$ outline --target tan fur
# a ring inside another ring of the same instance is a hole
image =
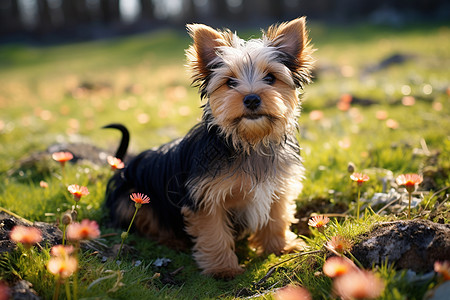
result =
[[[302,187],[300,181],[303,176],[303,168],[297,147],[294,142],[299,112],[299,101],[296,88],[309,81],[312,64],[311,51],[303,17],[290,22],[270,27],[261,39],[245,41],[229,31],[220,31],[204,25],[197,24],[187,25],[194,42],[186,52],[189,67],[193,74],[193,79],[200,87],[202,95],[207,98],[204,119],[208,119],[208,126],[216,128],[232,143],[233,148],[243,152],[230,159],[229,165],[218,169],[212,177],[210,173],[190,179],[186,186],[195,208],[182,207],[186,231],[194,239],[193,256],[204,274],[210,274],[219,277],[232,277],[243,272],[234,253],[238,232],[234,231],[237,224],[251,234],[249,241],[260,252],[279,254],[303,249],[304,245],[290,229],[291,224],[297,222],[294,216],[296,208],[295,200]],[[138,216],[137,225],[153,235],[159,234],[151,220]],[[257,94],[262,101],[254,111],[244,105],[244,97],[250,94]],[[268,83],[265,78],[272,73],[276,81]],[[231,78],[234,85],[227,84]]]

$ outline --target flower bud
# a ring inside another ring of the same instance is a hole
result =
[[[122,232],[121,236],[122,240],[125,240],[128,236],[128,232]]]
[[[66,212],[62,217],[62,221],[61,219],[62,224],[67,226],[68,225],[72,223],[72,214],[70,212]]]

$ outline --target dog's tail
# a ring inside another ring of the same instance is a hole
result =
[[[108,128],[117,129],[122,133],[122,135],[121,141],[115,155],[115,157],[120,159],[123,161],[127,151],[129,145],[130,135],[128,130],[124,125],[117,123],[114,123],[101,127],[106,129]]]

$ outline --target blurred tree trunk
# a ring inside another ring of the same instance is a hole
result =
[[[0,28],[0,33],[4,32],[7,33],[15,32],[23,29],[23,24],[21,23],[19,10],[17,0],[4,0],[0,8],[0,18],[2,25]]]
[[[113,23],[117,21],[120,21],[119,0],[101,0],[101,6],[100,8],[102,13],[103,21],[106,23]]]
[[[154,5],[152,1],[153,0],[141,0],[141,18],[145,20],[153,20],[154,18]]]

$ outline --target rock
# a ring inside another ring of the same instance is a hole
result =
[[[6,251],[12,251],[15,247],[15,243],[11,241],[9,236],[12,229],[15,225],[33,226],[39,229],[42,233],[43,239],[40,243],[42,245],[48,244],[50,247],[57,244],[61,244],[62,240],[62,232],[59,228],[54,225],[42,222],[36,222],[32,224],[18,217],[9,214],[3,211],[0,211],[0,253]]]
[[[392,262],[397,269],[408,269],[418,272],[428,272],[433,270],[434,261],[441,261],[450,259],[450,224],[439,224],[426,220],[416,219],[418,220],[395,221],[381,224],[369,233],[362,236],[363,240],[354,246],[352,253],[365,267],[369,268],[373,265],[379,265],[383,263],[387,260],[390,265]]]
[[[12,299],[19,300],[36,300],[41,299],[37,294],[33,288],[31,283],[25,280],[20,280],[11,287],[11,291]]]

